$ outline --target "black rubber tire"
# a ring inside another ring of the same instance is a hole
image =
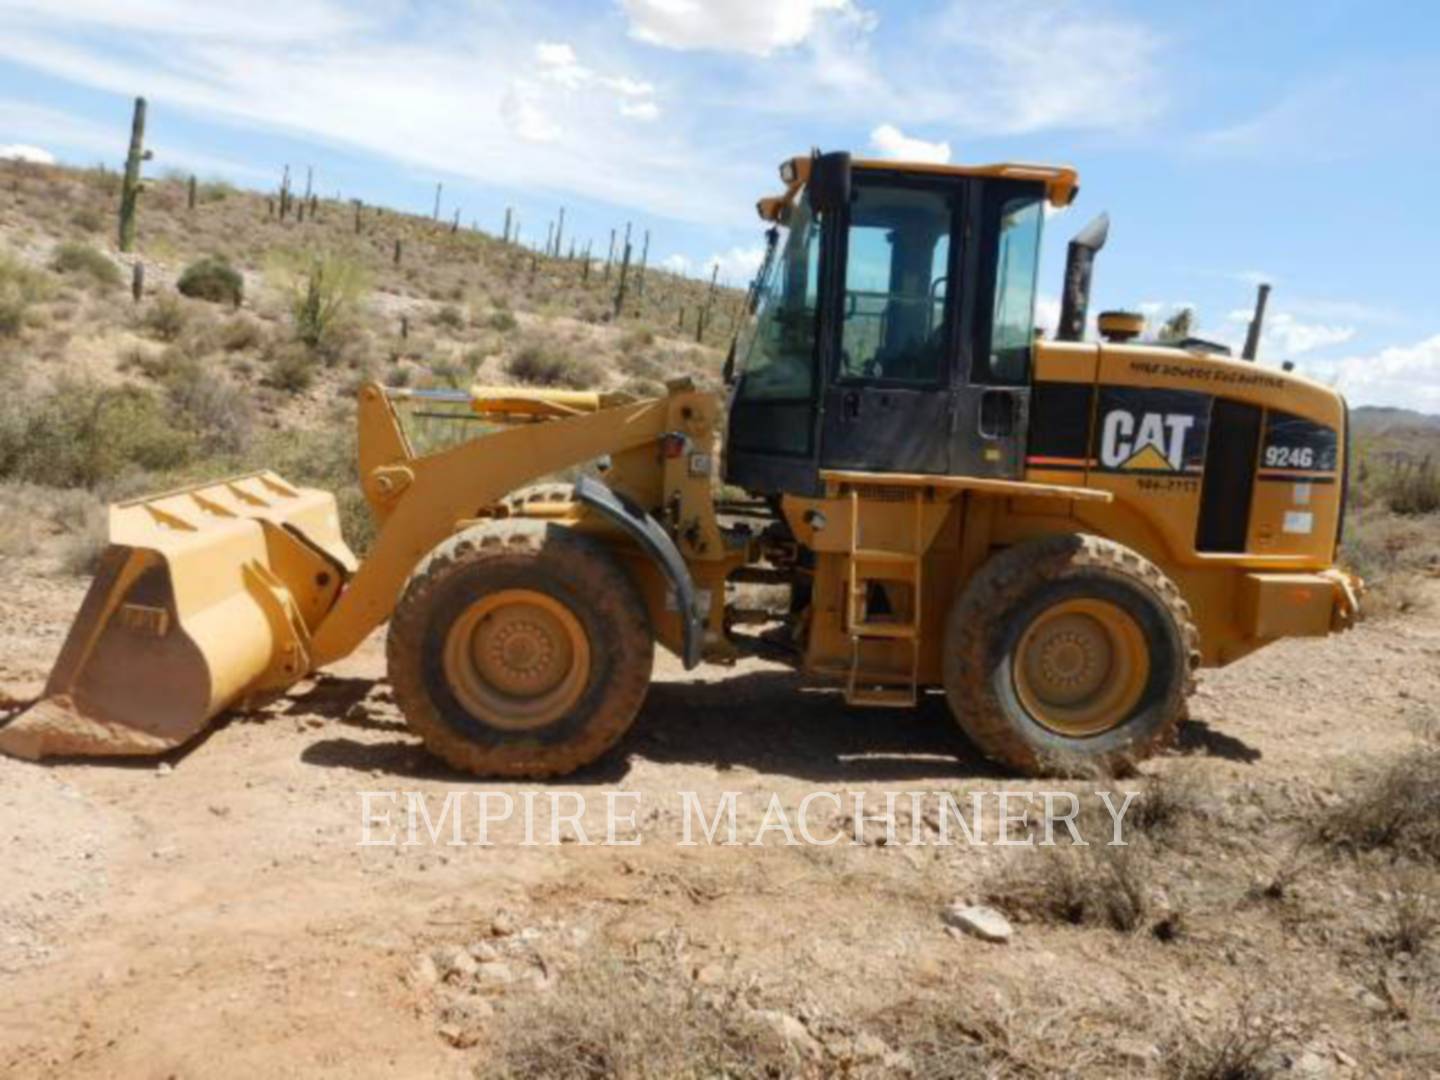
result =
[[[988,757],[1029,775],[1126,772],[1137,762],[1168,746],[1179,732],[1200,659],[1198,638],[1189,607],[1177,587],[1160,569],[1127,546],[1087,534],[1062,534],[1024,542],[1000,553],[985,563],[950,609],[945,633],[943,675],[949,706],[967,735]],[[1096,735],[1065,736],[1038,722],[1021,703],[1014,682],[1015,649],[1033,618],[1052,604],[1081,596],[1107,600],[1124,609],[1141,627],[1149,645],[1150,673],[1138,702],[1119,724]]]
[[[647,610],[634,583],[599,543],[554,523],[522,518],[487,522],[462,531],[436,547],[414,572],[392,617],[387,640],[387,663],[395,699],[409,726],[441,758],[463,772],[496,777],[543,778],[567,774],[599,758],[625,734],[643,704],[652,674],[654,643]],[[524,731],[501,729],[468,712],[452,693],[444,673],[443,650],[449,627],[479,596],[511,587],[542,592],[564,604],[581,624],[590,646],[590,675],[575,707],[545,727]]]

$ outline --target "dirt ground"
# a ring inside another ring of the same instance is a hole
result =
[[[1440,1029],[1428,998],[1397,999],[1392,967],[1378,978],[1366,946],[1385,917],[1384,890],[1362,864],[1299,855],[1307,822],[1344,797],[1350,767],[1404,751],[1440,700],[1440,618],[1433,609],[1402,620],[1369,624],[1328,642],[1284,642],[1227,670],[1206,673],[1178,750],[1143,770],[1199,790],[1192,821],[1166,843],[1147,884],[1152,914],[1134,931],[1050,923],[1008,903],[995,875],[1039,857],[1035,849],[935,845],[930,821],[890,845],[862,822],[866,843],[786,846],[776,831],[750,846],[773,792],[790,812],[817,789],[884,803],[885,791],[965,793],[1058,787],[998,773],[964,744],[939,703],[915,713],[848,711],[834,693],[798,690],[790,674],[765,664],[687,673],[665,658],[639,722],[619,751],[583,775],[551,786],[479,783],[440,768],[404,730],[383,681],[383,639],[257,714],[232,717],[196,745],[161,762],[38,765],[0,758],[0,1067],[4,1076],[485,1076],[516,1060],[507,1048],[586,967],[617,958],[701,989],[715,1009],[753,1018],[776,1034],[794,1074],[1115,1075],[1183,1074],[1183,1054],[1228,1032],[1264,1027],[1263,1067],[1304,1076],[1422,1075],[1440,1067]],[[631,792],[638,846],[527,845],[515,820],[494,827],[495,844],[362,846],[362,791],[424,793],[435,812],[446,793],[585,794],[587,832],[603,832],[605,793]],[[18,699],[38,690],[83,589],[39,560],[7,560],[0,569],[0,690]],[[741,846],[682,846],[681,791],[712,807],[724,791],[738,792]],[[954,899],[989,900],[1013,920],[1014,938],[996,945],[947,929],[941,912]],[[816,834],[852,829],[845,800],[810,817]],[[920,1030],[925,1017],[954,1053],[946,1058]]]

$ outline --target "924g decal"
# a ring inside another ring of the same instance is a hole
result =
[[[1277,410],[1271,410],[1267,413],[1259,466],[1259,479],[1269,481],[1300,481],[1324,483],[1333,482],[1338,456],[1338,433],[1333,428]]]

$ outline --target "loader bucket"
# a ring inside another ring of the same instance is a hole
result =
[[[272,473],[259,473],[110,507],[110,543],[48,681],[44,699],[0,729],[0,751],[31,759],[59,755],[139,755],[163,753],[192,739],[217,714],[248,696],[284,688],[309,673],[309,636],[334,603],[356,562],[341,536],[335,498],[327,492],[293,487]]]

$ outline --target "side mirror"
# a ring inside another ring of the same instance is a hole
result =
[[[851,155],[847,152],[835,152],[816,156],[812,161],[808,183],[809,200],[813,208],[820,212],[833,212],[848,206],[851,198]]]

